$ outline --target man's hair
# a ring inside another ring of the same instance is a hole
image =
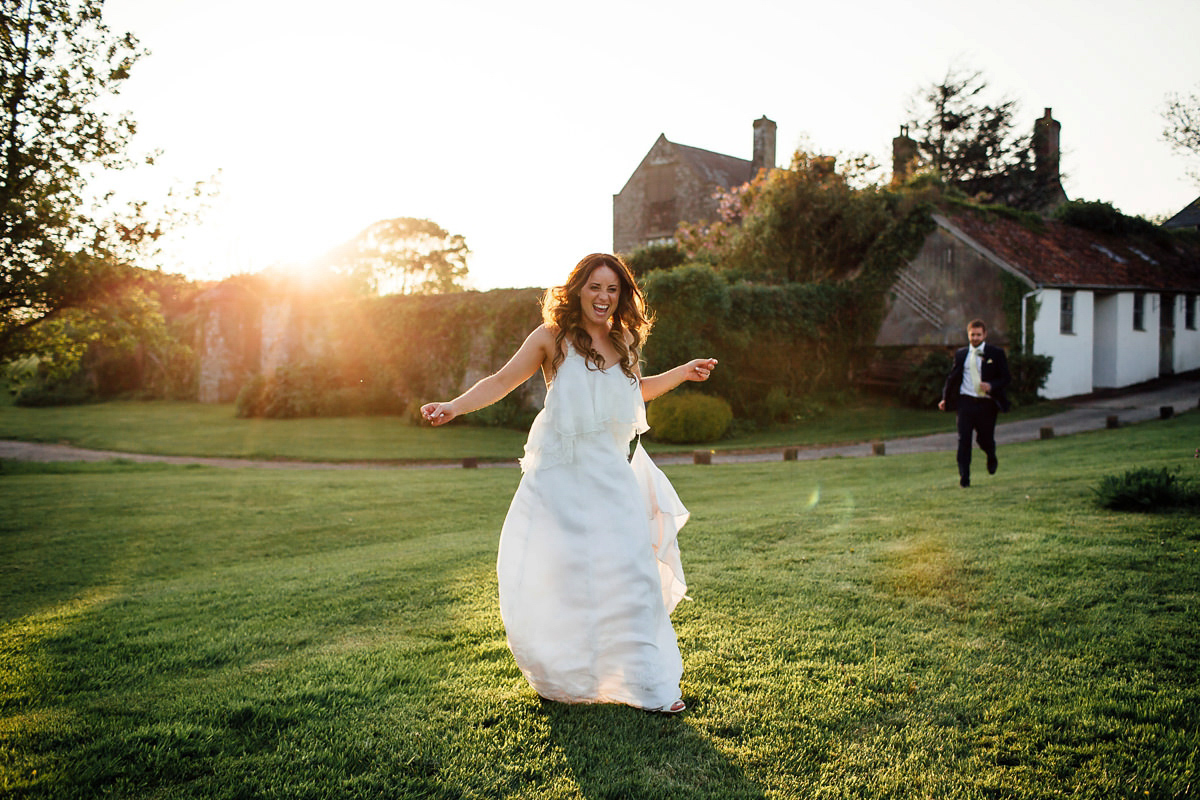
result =
[[[974,328],[980,328],[987,332],[987,327],[983,320],[977,318],[969,322],[967,326],[968,330]]]

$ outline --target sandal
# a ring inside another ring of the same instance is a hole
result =
[[[676,714],[680,713],[686,709],[686,705],[682,699],[678,699],[667,706],[664,706],[651,710],[658,713],[671,714]]]

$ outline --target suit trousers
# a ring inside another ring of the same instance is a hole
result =
[[[995,429],[999,411],[995,401],[990,398],[976,398],[964,395],[959,397],[957,415],[957,461],[960,477],[969,481],[972,456],[972,444],[971,440],[973,432],[979,446],[991,460],[996,457]]]

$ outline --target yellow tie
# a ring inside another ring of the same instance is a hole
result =
[[[969,368],[972,385],[976,395],[981,397],[985,395],[980,388],[981,379],[979,362],[981,358],[981,353],[979,349],[972,348],[969,358]]]

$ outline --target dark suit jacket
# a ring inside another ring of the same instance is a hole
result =
[[[980,370],[980,380],[991,384],[990,396],[997,404],[1000,411],[1008,411],[1010,406],[1005,388],[1011,383],[1011,377],[1007,363],[1006,353],[1003,349],[985,342]],[[970,347],[963,347],[956,352],[952,369],[947,377],[943,390],[942,397],[948,410],[955,410],[958,404],[966,358]]]

